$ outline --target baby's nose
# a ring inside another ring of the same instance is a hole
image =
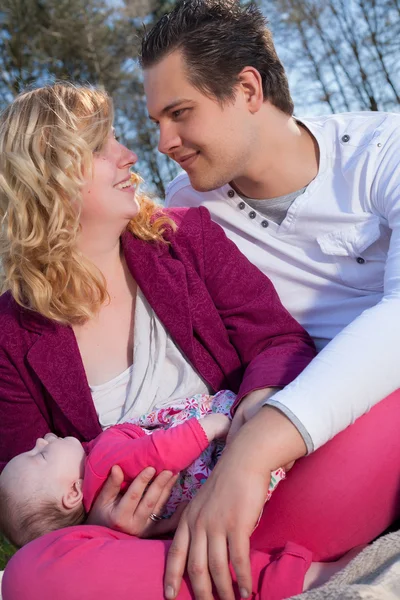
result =
[[[43,438],[38,438],[36,441],[36,447],[41,448],[47,445],[49,443]]]

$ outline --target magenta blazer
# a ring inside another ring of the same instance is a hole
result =
[[[123,251],[129,268],[137,283],[171,336],[200,375],[216,391],[226,388],[239,393],[239,399],[253,390],[270,386],[285,386],[303,370],[315,355],[314,345],[310,337],[282,306],[271,282],[244,257],[219,226],[211,221],[208,210],[201,208],[173,209],[167,212],[177,222],[178,230],[167,234],[170,244],[143,242],[127,232],[122,235]],[[14,455],[32,448],[36,439],[51,430],[61,436],[72,435],[83,441],[93,440],[101,431],[75,336],[71,327],[58,324],[33,311],[25,310],[18,305],[7,291],[0,298],[0,471]]]

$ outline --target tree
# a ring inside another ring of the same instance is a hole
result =
[[[3,0],[0,10],[0,105],[5,106],[19,92],[29,86],[40,85],[56,80],[70,80],[76,82],[86,82],[103,87],[112,95],[116,109],[116,119],[123,141],[130,144],[140,157],[138,165],[139,171],[144,175],[150,189],[162,199],[165,194],[164,181],[176,174],[177,169],[171,161],[157,152],[157,133],[147,116],[141,73],[136,61],[139,44],[139,33],[142,28],[142,16],[150,7],[155,11],[160,10],[160,3],[154,1],[151,6],[146,0],[129,0],[129,4],[117,8],[102,0]]]
[[[295,97],[300,99],[300,104],[305,104],[304,98],[307,93],[307,105],[325,103],[331,112],[355,110],[398,110],[400,103],[399,57],[400,7],[398,0],[265,0],[262,5],[266,15],[271,15],[272,27],[276,34],[277,42],[285,48],[284,57],[289,73],[295,81]]]

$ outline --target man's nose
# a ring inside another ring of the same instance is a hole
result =
[[[180,137],[177,132],[176,128],[171,124],[161,125],[160,123],[158,149],[161,153],[170,155],[174,153],[175,150],[181,146],[181,141]]]

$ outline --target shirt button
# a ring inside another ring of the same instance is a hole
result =
[[[231,198],[234,197],[235,193],[234,190],[230,189],[228,192],[228,196]]]
[[[361,265],[365,263],[365,259],[361,257],[357,257],[357,263]]]
[[[249,214],[249,218],[252,219],[256,218],[256,213],[255,211],[251,211]]]
[[[346,143],[350,141],[350,136],[348,134],[344,134],[346,135],[343,135],[341,139],[342,141],[342,142]]]
[[[245,204],[244,202],[240,202],[238,205],[238,207],[241,211],[242,210],[245,208]]]
[[[262,227],[266,228],[270,225],[269,224],[267,220],[263,220],[261,223]]]

